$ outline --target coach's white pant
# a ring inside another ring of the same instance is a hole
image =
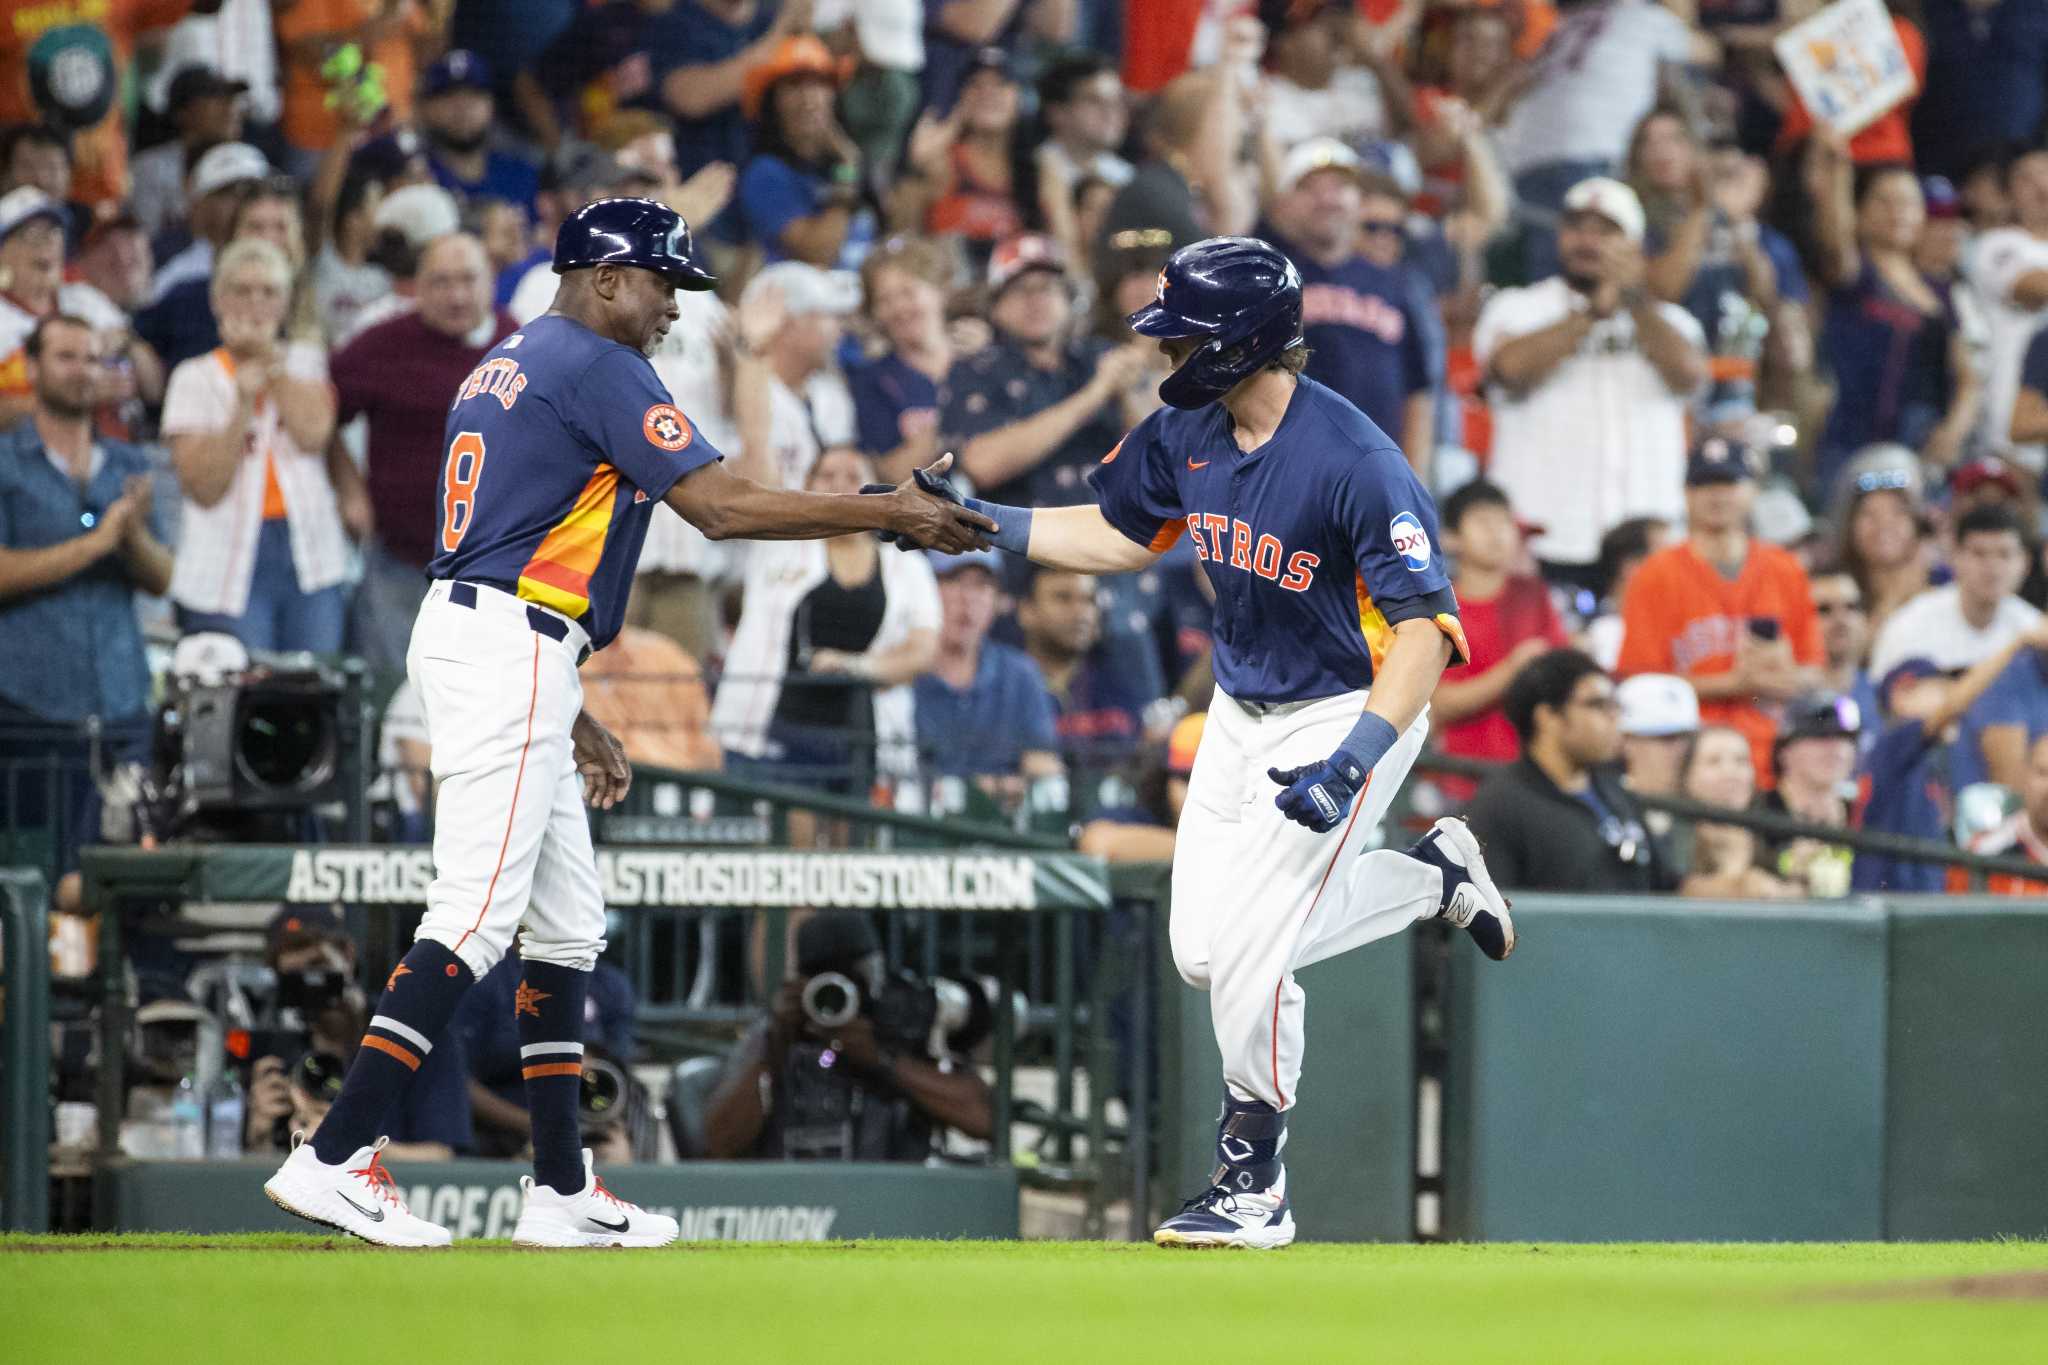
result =
[[[577,664],[588,638],[574,622],[560,641],[531,629],[525,603],[494,589],[478,587],[473,609],[448,601],[448,583],[436,582],[421,607],[411,637],[406,666],[425,716],[436,783],[433,879],[418,937],[445,943],[479,978],[498,962],[523,924],[522,952],[527,959],[589,970],[604,948],[604,907],[570,733],[583,701]]]
[[[1294,1103],[1303,1050],[1304,997],[1293,971],[1389,935],[1437,911],[1443,878],[1434,867],[1392,849],[1363,851],[1364,839],[1379,824],[1427,735],[1427,709],[1377,764],[1343,825],[1321,835],[1286,819],[1273,803],[1280,790],[1266,773],[1327,759],[1365,708],[1365,692],[1269,708],[1241,704],[1218,690],[1208,714],[1179,824],[1173,865],[1170,935],[1176,966],[1188,984],[1210,991],[1213,1024],[1230,1092],[1240,1100],[1262,1100],[1284,1111]]]

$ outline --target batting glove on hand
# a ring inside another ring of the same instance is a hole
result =
[[[960,496],[948,480],[932,474],[925,468],[913,470],[912,478],[918,488],[928,495],[956,505],[964,505]],[[892,531],[882,531],[877,534],[883,542],[896,545],[899,550],[910,551],[920,547]],[[897,491],[894,485],[878,483],[863,485],[861,494],[888,494]]]
[[[1317,833],[1328,832],[1344,820],[1355,798],[1366,782],[1367,771],[1348,755],[1339,753],[1326,760],[1290,769],[1269,768],[1269,777],[1284,788],[1275,799],[1275,804],[1287,818]]]

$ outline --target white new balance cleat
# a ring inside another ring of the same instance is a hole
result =
[[[680,1233],[677,1220],[644,1209],[612,1194],[594,1173],[592,1151],[584,1149],[583,1158],[586,1177],[583,1190],[567,1196],[537,1183],[529,1176],[521,1178],[525,1204],[512,1237],[517,1245],[535,1247],[659,1247],[674,1242]]]
[[[1437,917],[1466,930],[1484,954],[1494,960],[1504,960],[1513,952],[1517,938],[1509,910],[1510,902],[1498,890],[1484,862],[1480,843],[1465,821],[1454,816],[1437,820],[1431,830],[1409,852],[1438,866],[1444,872],[1446,897]]]
[[[1220,1183],[1183,1205],[1180,1212],[1164,1221],[1155,1232],[1154,1244],[1168,1248],[1273,1250],[1286,1247],[1295,1240],[1296,1229],[1286,1195],[1284,1170],[1272,1186],[1263,1191],[1241,1192]]]
[[[453,1239],[449,1230],[413,1215],[398,1192],[395,1182],[380,1160],[387,1138],[360,1149],[344,1163],[330,1166],[320,1160],[302,1134],[294,1134],[292,1154],[263,1187],[267,1196],[284,1210],[306,1220],[387,1247],[447,1247]]]

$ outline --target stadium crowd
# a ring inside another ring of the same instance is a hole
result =
[[[606,195],[658,196],[696,225],[721,273],[718,292],[688,295],[652,363],[701,434],[752,479],[848,492],[956,451],[959,482],[1005,504],[1089,501],[1088,472],[1158,400],[1163,358],[1123,326],[1178,245],[1243,232],[1280,244],[1302,273],[1309,375],[1359,404],[1435,490],[1471,653],[1434,698],[1434,749],[1495,767],[1434,777],[1419,801],[1468,809],[1505,886],[1764,898],[1943,888],[1946,870],[1646,809],[1661,796],[2048,859],[2048,527],[2048,10],[2032,0],[1889,0],[1915,93],[1848,137],[1808,111],[1771,47],[1817,0],[167,0],[7,2],[0,51],[0,625],[0,760],[45,754],[81,727],[139,758],[180,637],[225,634],[243,651],[359,655],[389,684],[380,746],[402,837],[424,838],[431,812],[424,733],[400,673],[435,536],[444,410],[482,355],[551,302],[550,243],[565,214]],[[589,706],[646,766],[740,771],[913,808],[1002,819],[1056,808],[1087,851],[1162,858],[1209,692],[1206,582],[1186,537],[1146,572],[1090,579],[979,555],[927,560],[858,535],[821,543],[718,545],[658,509],[622,636],[583,670]],[[279,1065],[249,1097],[252,1143],[327,1079]],[[474,1124],[414,1135],[456,1150],[519,1130],[479,1071]],[[271,956],[325,938],[298,927],[273,936]]]

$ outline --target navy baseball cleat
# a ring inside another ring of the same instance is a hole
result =
[[[1285,1191],[1285,1173],[1279,1155],[1286,1142],[1286,1115],[1261,1100],[1237,1100],[1226,1089],[1219,1117],[1217,1159],[1207,1191],[1187,1202],[1155,1231],[1154,1242],[1162,1247],[1276,1249],[1294,1241],[1295,1229]]]
[[[1514,950],[1517,936],[1509,912],[1510,903],[1499,891],[1486,868],[1479,842],[1463,819],[1448,817],[1438,820],[1429,832],[1408,851],[1410,855],[1437,866],[1443,873],[1443,899],[1436,916],[1466,930],[1485,956],[1497,961],[1506,959]]]
[[[1252,1192],[1238,1191],[1219,1183],[1185,1204],[1178,1213],[1164,1221],[1154,1233],[1156,1246],[1193,1249],[1223,1248],[1267,1250],[1283,1248],[1294,1242],[1296,1229],[1285,1191],[1284,1170],[1268,1189]]]

